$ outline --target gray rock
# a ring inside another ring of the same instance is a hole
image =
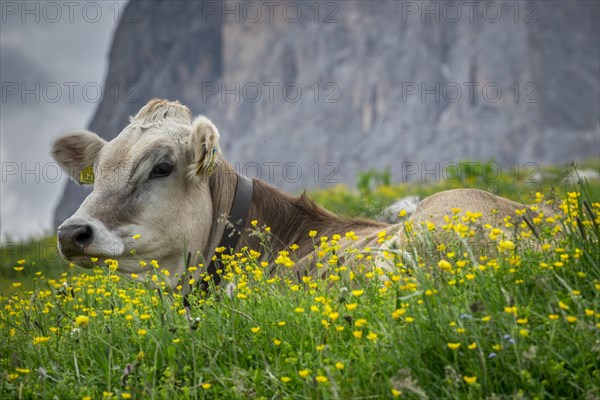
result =
[[[581,182],[590,181],[596,181],[600,180],[600,174],[598,171],[591,169],[584,169],[580,170],[574,171],[570,173],[563,179],[563,183],[566,184],[576,185]]]
[[[137,22],[121,21],[113,41],[106,87],[118,87],[117,98],[109,96],[100,103],[89,128],[110,140],[127,124],[127,118],[153,97],[176,99],[213,119],[220,129],[225,156],[241,171],[292,191],[343,182],[352,184],[358,171],[390,167],[394,181],[447,180],[446,171],[461,160],[494,160],[504,172],[516,164],[556,164],[598,156],[600,145],[600,55],[598,46],[600,3],[592,1],[552,2],[478,2],[473,12],[462,2],[337,1],[317,3],[318,14],[314,2],[278,2],[271,21],[263,2],[248,2],[262,9],[259,20],[244,3],[205,1],[132,1]],[[87,193],[69,183],[56,211],[56,225],[76,209]],[[446,3],[460,6],[461,16],[457,19]],[[301,19],[293,21],[295,9],[300,4]]]
[[[408,196],[394,202],[394,203],[384,209],[378,219],[385,222],[392,223],[397,223],[407,218],[417,210],[417,207],[421,199],[417,196]],[[399,214],[402,210],[406,210],[406,214],[404,217],[400,217]]]

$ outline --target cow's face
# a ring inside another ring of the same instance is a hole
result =
[[[201,250],[207,242],[212,221],[212,204],[208,181],[208,177],[219,158],[218,141],[219,135],[213,124],[203,116],[192,121],[189,110],[178,103],[153,100],[140,110],[130,123],[114,140],[107,142],[90,132],[76,132],[61,137],[54,144],[53,157],[79,183],[93,185],[93,190],[74,215],[65,221],[58,229],[59,250],[65,259],[84,267],[92,267],[92,258],[98,258],[95,264],[104,265],[107,259],[117,260],[119,271],[142,275],[153,268],[151,260],[157,260],[161,267],[169,270],[170,282],[175,283],[185,268],[186,251]],[[93,184],[89,177],[89,166],[93,168]]]

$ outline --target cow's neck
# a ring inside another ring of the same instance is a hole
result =
[[[271,239],[269,244],[271,255],[277,255],[278,251],[287,249],[294,244],[298,245],[295,255],[300,258],[313,251],[313,240],[308,233],[312,230],[317,232],[318,237],[339,234],[343,236],[345,232],[354,231],[358,235],[370,233],[375,230],[379,230],[387,225],[370,220],[343,218],[326,210],[315,203],[305,194],[298,196],[293,196],[283,192],[257,179],[254,183],[254,193],[247,224],[254,220],[258,221],[258,227],[269,226]],[[257,235],[248,234],[248,229],[242,239],[250,248],[259,249],[261,244]]]
[[[349,231],[355,231],[357,235],[370,233],[375,230],[381,229],[387,225],[374,221],[362,219],[340,217],[328,211],[317,205],[304,194],[300,196],[293,196],[283,192],[259,180],[254,180],[252,202],[246,221],[246,225],[238,243],[238,249],[246,245],[252,249],[260,250],[262,245],[258,236],[252,234],[251,221],[256,220],[258,223],[257,227],[269,226],[271,239],[269,245],[271,254],[275,255],[281,250],[289,248],[293,244],[297,244],[299,248],[296,252],[296,257],[302,257],[313,250],[313,239],[308,235],[311,230],[317,231],[318,236],[331,236],[336,233],[342,235]],[[206,262],[213,256],[214,250],[220,243],[225,226],[225,219],[231,208],[236,190],[237,174],[233,167],[226,162],[221,162],[210,178],[210,187],[213,204],[213,221],[209,240],[203,254]]]

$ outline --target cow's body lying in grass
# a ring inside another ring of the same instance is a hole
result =
[[[179,103],[153,99],[131,120],[130,124],[110,143],[89,132],[67,134],[55,142],[53,152],[55,158],[74,180],[81,181],[81,173],[92,165],[95,177],[94,189],[75,214],[58,228],[60,253],[68,260],[85,267],[93,265],[92,258],[97,258],[99,266],[107,259],[117,259],[119,271],[140,275],[152,268],[150,260],[157,260],[161,267],[169,270],[169,284],[176,285],[189,263],[197,264],[203,260],[210,260],[223,235],[236,190],[237,174],[223,158],[219,148],[219,133],[213,124],[203,116],[192,120],[190,111]],[[259,226],[269,226],[273,255],[295,243],[299,246],[294,255],[300,260],[298,266],[309,267],[315,262],[313,238],[309,237],[309,231],[317,231],[319,236],[330,236],[351,231],[362,240],[342,239],[346,246],[363,247],[368,246],[394,248],[405,239],[403,225],[390,226],[374,221],[339,217],[318,206],[305,196],[291,196],[255,179],[245,227],[236,247],[259,248],[258,236],[250,234],[251,221],[258,220]],[[417,223],[427,220],[436,225],[447,224],[444,215],[452,215],[454,207],[482,214],[477,223],[484,224],[513,214],[523,205],[477,190],[466,189],[442,192],[424,200],[412,218]],[[382,241],[380,232],[386,230],[386,241]]]

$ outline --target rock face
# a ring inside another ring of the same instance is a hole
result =
[[[459,160],[495,160],[494,173],[523,168],[533,172],[539,165],[585,159],[600,154],[600,68],[599,37],[600,3],[585,1],[561,2],[377,2],[359,1],[304,2],[132,1],[113,39],[106,88],[119,88],[102,100],[89,128],[107,139],[115,137],[144,102],[155,97],[176,99],[211,118],[221,130],[223,153],[241,172],[293,191],[340,182],[352,184],[358,170],[389,167],[395,180],[440,180]],[[73,213],[87,193],[70,182],[56,210],[56,225]]]

